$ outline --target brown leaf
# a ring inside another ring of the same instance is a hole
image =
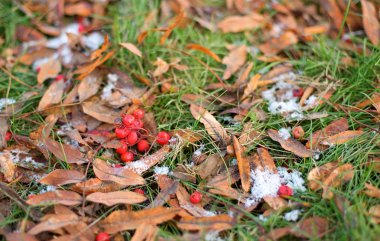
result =
[[[0,116],[0,150],[6,147],[7,143],[6,136],[8,129],[7,117],[4,116]]]
[[[92,6],[90,3],[86,2],[77,2],[79,3],[69,4],[65,4],[64,9],[65,16],[66,15],[70,15],[68,16],[76,15],[84,17],[87,17],[91,15],[92,13]]]
[[[53,55],[55,51],[55,50],[47,48],[43,48],[30,52],[26,53],[19,58],[19,62],[26,65],[30,65],[38,59],[47,58]]]
[[[124,190],[123,191],[109,192],[108,193],[96,192],[91,194],[86,197],[86,200],[91,202],[100,203],[108,206],[112,206],[118,204],[134,204],[143,202],[148,199],[143,195],[135,192]]]
[[[321,166],[313,168],[309,173],[307,178],[308,182],[308,185],[311,190],[315,191],[322,188],[322,182],[326,179],[328,175],[330,175],[333,170],[338,166],[338,162],[330,162]]]
[[[234,33],[241,32],[249,30],[252,30],[262,26],[264,24],[265,18],[261,15],[253,12],[249,15],[241,16],[229,16],[225,18],[220,22],[217,25],[220,30],[225,33]]]
[[[270,129],[269,131],[268,129],[268,134],[271,139],[280,143],[281,146],[286,150],[291,152],[300,157],[308,157],[312,156],[312,152],[305,147],[302,143],[296,140],[291,137],[287,139],[281,138],[277,130]]]
[[[220,215],[213,216],[207,217],[185,217],[180,220],[177,224],[178,227],[183,230],[211,230],[220,231],[227,230],[231,228],[232,228],[235,223],[235,221],[233,218],[226,214],[222,214]]]
[[[60,81],[56,81],[52,82],[52,83],[46,91],[43,96],[39,103],[37,110],[40,111],[41,111],[55,104],[57,104],[61,102],[65,86],[65,84],[63,80],[58,80]]]
[[[2,152],[0,152],[0,170],[3,175],[4,175],[4,179],[8,182],[12,182],[16,176],[15,177],[16,171],[16,165],[13,163],[12,158],[12,154],[10,151],[6,150]]]
[[[244,91],[242,98],[241,98],[242,100],[245,99],[255,91],[258,85],[258,82],[261,77],[261,75],[260,74],[256,74],[250,79]]]
[[[48,61],[40,66],[40,69],[37,76],[37,80],[39,84],[42,84],[46,79],[51,78],[55,78],[61,71],[61,64],[59,60],[57,59],[53,59],[53,58]]]
[[[275,210],[279,210],[287,207],[288,206],[288,202],[284,199],[280,197],[270,196],[267,196],[263,197],[263,199],[271,208]]]
[[[218,122],[212,114],[202,107],[192,104],[191,103],[190,108],[191,113],[195,119],[200,121],[205,126],[206,130],[208,133],[214,140],[219,141],[224,143],[228,143],[230,141],[230,137],[227,133],[223,126]]]
[[[213,58],[215,61],[220,62],[221,62],[221,60],[218,55],[217,55],[209,49],[201,45],[197,44],[190,44],[186,45],[186,47],[187,49],[196,50],[200,51],[209,56]]]
[[[165,61],[160,58],[156,58],[158,59],[154,62],[155,67],[156,66],[158,67],[154,70],[153,75],[153,76],[158,77],[156,76],[160,76],[168,71],[170,67],[170,65]]]
[[[147,208],[152,208],[162,206],[170,199],[170,196],[175,194],[178,188],[179,184],[179,182],[177,181],[175,181],[165,175],[158,175],[157,178],[157,182],[161,189],[161,192],[158,193],[156,197],[153,201]],[[164,180],[166,186],[164,187],[160,185],[161,180]]]
[[[239,68],[243,66],[246,60],[247,54],[247,48],[245,45],[241,45],[236,47],[231,50],[229,54],[222,59],[222,63],[226,65],[227,66],[225,71],[223,75],[223,79],[229,79]]]
[[[379,224],[380,222],[380,204],[376,205],[375,205],[371,207],[370,208],[368,213],[371,218],[371,221],[376,224]]]
[[[327,219],[320,217],[311,217],[298,222],[297,225],[292,229],[292,233],[296,236],[304,238],[313,239],[319,239],[321,238],[328,233],[329,229],[329,227]]]
[[[208,211],[203,208],[201,204],[194,204],[190,202],[190,195],[182,185],[179,185],[176,192],[176,196],[179,202],[181,208],[185,209],[188,212],[194,216],[199,217],[209,216],[210,214]]]
[[[110,166],[106,164],[106,162],[98,158],[93,161],[93,169],[95,174],[100,180],[105,181],[111,181],[124,185],[140,185],[145,184],[145,180],[142,177],[131,170],[125,168],[118,168],[110,167]]]
[[[132,241],[143,241],[141,240],[151,241],[156,240],[156,234],[157,234],[159,230],[157,226],[153,225],[140,225],[136,230],[131,240]]]
[[[245,153],[245,151],[235,136],[233,136],[233,142],[234,150],[236,157],[237,160],[241,183],[242,183],[242,187],[245,192],[249,192],[251,183],[250,172],[250,168],[249,161],[246,157],[244,151]]]
[[[27,199],[27,203],[31,205],[43,205],[56,204],[60,204],[68,206],[74,206],[82,203],[82,196],[74,192],[62,190],[58,190],[56,191],[48,192],[36,195],[31,198]]]
[[[344,16],[335,0],[322,0],[321,3],[322,6],[333,22],[335,27],[335,29],[337,29],[339,30],[343,22]]]
[[[323,182],[323,192],[322,197],[326,199],[331,199],[334,195],[331,189],[333,187],[337,187],[343,183],[350,181],[353,177],[354,176],[354,172],[352,164],[348,163],[347,163],[334,169],[331,173]]]
[[[230,168],[226,171],[214,177],[210,180],[208,181],[207,186],[210,187],[209,191],[210,193],[215,194],[221,195],[232,198],[237,200],[241,200],[241,198],[245,196],[237,190],[230,186],[237,182],[240,178],[239,172],[237,167],[232,167],[234,168]]]
[[[120,45],[124,48],[125,48],[137,56],[141,58],[142,58],[142,54],[141,52],[134,44],[130,43],[120,43]]]
[[[216,175],[219,169],[225,165],[225,163],[223,157],[219,154],[221,153],[214,153],[216,154],[212,154],[206,158],[207,159],[195,168],[196,173],[203,179],[205,179],[208,177]]]
[[[55,169],[55,170],[51,172],[47,175],[40,179],[39,182],[46,185],[51,185],[55,186],[69,184],[74,183],[78,183],[84,180],[85,179],[85,175],[84,174],[80,172],[75,170]]]
[[[120,210],[112,212],[110,215],[100,222],[100,227],[104,229],[104,231],[112,234],[120,231],[137,229],[140,225],[156,225],[170,220],[178,214],[182,210],[177,208],[173,208],[155,207],[157,208],[147,209],[143,210],[134,212],[135,211],[128,211]]]
[[[378,19],[375,17],[379,14],[378,13],[376,9],[375,4],[366,0],[361,0],[362,9],[363,17],[363,23],[364,29],[366,34],[370,40],[374,45],[379,45],[380,39],[380,25]]]
[[[186,142],[193,143],[200,141],[203,137],[200,133],[189,129],[178,129],[173,131],[173,136],[179,135],[178,136],[182,139],[186,141]]]
[[[97,178],[92,178],[84,182],[78,183],[72,186],[71,187],[71,191],[72,190],[79,193],[83,193],[87,195],[96,192],[111,192],[119,190],[127,186],[128,185],[122,185],[114,182],[108,181],[103,181]]]
[[[172,24],[169,25],[167,29],[164,33],[160,39],[160,45],[163,45],[168,37],[169,37],[172,32],[176,27],[180,25],[185,18],[185,13],[182,9],[174,19]]]
[[[260,237],[259,240],[260,241],[274,240],[278,240],[285,236],[290,234],[291,232],[291,227],[282,227],[284,228],[279,228],[273,229],[268,233],[263,236]]]
[[[103,56],[100,56],[92,62],[83,66],[82,66],[75,71],[74,74],[81,74],[76,78],[79,80],[81,80],[87,76],[91,73],[98,67],[102,65],[104,63],[110,58],[114,55],[115,51],[110,51],[112,52],[109,52]],[[100,52],[96,52],[97,50],[91,54],[91,58]]]
[[[36,30],[32,28],[28,27],[24,25],[17,25],[16,30],[16,36],[17,40],[22,41],[20,42],[37,41],[45,39],[45,37],[43,34]]]
[[[269,152],[266,148],[260,148],[257,148],[258,157],[256,159],[255,157],[252,159],[254,164],[255,164],[255,168],[259,168],[260,171],[268,170],[272,172],[273,173],[277,173],[277,169],[273,159]]]
[[[100,121],[111,124],[114,124],[116,119],[120,117],[120,114],[113,109],[108,107],[104,105],[99,102],[95,102],[91,101],[89,102],[85,102],[82,104],[83,110],[84,113]]]
[[[356,130],[358,131],[345,131],[332,136],[330,136],[321,141],[321,144],[330,146],[333,145],[340,145],[345,143],[363,134],[364,132],[360,130]]]
[[[365,183],[365,188],[367,189],[363,191],[367,196],[371,197],[378,198],[380,199],[380,189],[368,183]]]
[[[380,102],[380,93],[376,92],[369,98],[371,99],[367,99],[363,101],[362,101],[356,105],[357,108],[362,109],[365,107],[374,103]]]
[[[95,71],[93,72],[87,76],[79,83],[78,88],[79,101],[82,102],[87,99],[94,95],[98,92],[100,85],[102,82],[102,77],[100,73]]]
[[[10,233],[6,233],[5,236],[7,241],[38,241],[38,239],[32,235],[26,233],[22,233],[17,231],[16,232]]]
[[[287,31],[280,36],[281,37],[269,39],[266,43],[259,45],[259,49],[266,55],[268,56],[272,56],[277,54],[286,48],[298,42],[298,38],[297,37],[294,33],[290,31]]]
[[[84,155],[78,150],[80,149],[75,149],[71,146],[67,144],[60,143],[51,139],[48,137],[42,139],[42,142],[46,148],[48,150],[54,154],[54,156],[60,160],[61,160],[65,161],[69,163],[73,163],[77,164],[86,163],[87,161],[84,157]]]
[[[51,231],[64,227],[68,225],[72,225],[78,222],[79,220],[78,216],[74,214],[59,214],[61,215],[53,214],[49,214],[43,218],[45,220],[38,224],[28,231],[29,234],[35,235],[45,231]]]

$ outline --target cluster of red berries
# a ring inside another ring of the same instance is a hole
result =
[[[115,128],[115,133],[118,138],[121,139],[121,146],[115,150],[116,152],[121,155],[121,160],[124,162],[130,162],[134,160],[134,153],[129,148],[136,145],[136,149],[140,152],[143,153],[147,152],[150,148],[149,142],[145,139],[143,139],[143,135],[142,131],[144,126],[143,119],[145,112],[141,109],[137,109],[131,114],[127,114],[122,116],[122,122],[119,126]],[[162,131],[157,134],[156,141],[158,144],[163,145],[168,144],[170,139],[170,135],[166,132]]]

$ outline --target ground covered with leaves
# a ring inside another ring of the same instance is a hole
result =
[[[380,110],[380,31],[378,2],[370,0],[345,1],[339,0],[303,1],[225,0],[122,0],[118,1],[100,0],[5,0],[0,3],[0,49],[0,230],[3,240],[78,240],[82,241],[133,240],[316,240],[376,240],[380,235],[380,140],[379,136]]]

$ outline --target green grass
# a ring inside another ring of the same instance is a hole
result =
[[[223,34],[219,32],[213,33],[191,25],[181,29],[175,29],[164,45],[159,45],[160,33],[150,33],[139,48],[143,53],[143,58],[139,58],[117,45],[121,42],[129,42],[136,43],[136,39],[144,22],[145,17],[151,10],[159,8],[159,1],[139,0],[124,0],[111,4],[107,18],[113,22],[104,29],[110,33],[114,48],[118,49],[117,54],[106,64],[118,67],[122,70],[144,76],[156,68],[152,64],[158,57],[168,61],[173,58],[180,58],[182,63],[190,67],[185,71],[172,70],[165,74],[165,78],[171,78],[173,85],[180,87],[178,92],[158,95],[153,105],[146,108],[154,113],[159,129],[169,130],[179,128],[188,128],[202,131],[204,137],[201,142],[186,147],[174,156],[169,156],[164,164],[173,168],[179,164],[190,164],[190,156],[201,144],[205,145],[208,154],[221,152],[204,130],[203,125],[194,119],[189,110],[189,105],[180,100],[184,94],[195,94],[214,98],[209,109],[219,109],[214,96],[224,95],[224,90],[216,90],[211,93],[204,90],[204,86],[218,81],[214,75],[192,57],[184,55],[181,51],[190,43],[198,43],[211,49],[221,57],[227,54],[226,44],[241,44],[252,45],[244,34]],[[297,124],[303,126],[307,137],[313,132],[324,127],[332,121],[342,117],[347,117],[351,129],[359,128],[361,123],[374,128],[379,128],[372,120],[375,116],[362,111],[355,112],[348,109],[360,101],[379,91],[379,85],[377,81],[380,77],[380,49],[373,46],[365,39],[355,39],[363,48],[371,51],[370,55],[356,53],[339,48],[334,40],[322,36],[312,43],[297,45],[297,49],[302,50],[303,54],[300,59],[292,59],[291,53],[287,52],[291,63],[310,83],[319,80],[322,89],[330,83],[337,89],[329,102],[308,112],[328,112],[328,117],[310,121],[288,122],[279,116],[269,116],[265,122],[259,122],[252,111],[244,121],[251,121],[255,129],[263,133],[270,128],[292,127]],[[295,201],[310,203],[310,207],[305,207],[302,217],[321,216],[329,220],[331,231],[322,239],[327,240],[375,240],[380,234],[380,226],[370,224],[367,213],[368,207],[379,204],[380,200],[369,198],[361,193],[364,187],[364,183],[369,182],[376,186],[380,186],[380,175],[364,165],[370,156],[380,155],[380,139],[378,134],[366,128],[364,135],[344,145],[333,147],[323,153],[319,161],[314,161],[310,158],[301,159],[282,149],[280,145],[267,138],[255,142],[246,148],[253,152],[260,144],[268,147],[272,156],[276,159],[278,165],[285,164],[294,169],[301,171],[306,179],[307,173],[315,166],[337,160],[354,165],[355,177],[347,184],[334,189],[336,196],[346,199],[349,203],[345,208],[344,213],[340,212],[334,200],[323,200],[320,194],[309,190],[294,197]],[[30,99],[10,120],[10,127],[13,133],[27,135],[38,128],[44,121],[44,117],[34,111],[45,89],[31,88],[22,85],[0,70],[0,96],[19,99],[27,91],[37,91],[37,95]],[[291,224],[277,215],[271,216],[267,222],[258,221],[258,211],[249,212],[231,231],[224,233],[227,240],[255,240],[260,236],[258,222],[268,231],[274,228],[283,227]],[[0,19],[0,36],[6,41],[0,48],[3,53],[8,48],[20,45],[13,38],[16,24],[28,24],[29,20],[9,1],[1,4],[4,9]],[[13,75],[27,84],[36,86],[36,75],[25,66],[15,65],[12,70]],[[234,201],[215,195],[216,200],[208,209],[226,214],[228,206],[236,206]],[[16,224],[25,218],[25,213],[14,204],[9,215],[3,220],[0,225]],[[219,76],[223,74],[224,66],[205,55],[194,51],[189,52],[214,69]],[[15,184],[11,186],[25,199],[31,191],[37,191],[42,187],[34,182],[29,185]],[[165,239],[183,234],[171,223],[160,226],[159,236]],[[259,61],[250,54],[247,61],[254,61],[253,73],[262,73],[268,71],[273,65]],[[158,192],[158,187],[150,185],[155,182],[148,173],[147,186],[148,195],[152,200]],[[228,131],[239,133],[241,126],[223,122]],[[340,60],[349,55],[356,64],[351,67],[344,66]],[[335,103],[347,108],[348,114],[335,107]],[[190,189],[198,187],[192,183],[182,183]],[[220,5],[222,1],[209,1],[213,4]],[[160,27],[162,23],[154,23],[151,27]],[[266,110],[266,103],[257,106]],[[131,234],[125,231],[125,238],[130,238]],[[333,77],[335,81],[327,79],[326,75]],[[217,116],[218,120],[222,121],[224,116]],[[25,113],[33,113],[24,118]],[[249,36],[256,36],[254,32]],[[141,84],[136,80],[137,86]],[[234,82],[234,77],[229,82]]]

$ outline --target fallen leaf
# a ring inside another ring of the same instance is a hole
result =
[[[124,191],[109,192],[105,193],[100,192],[96,192],[91,194],[86,197],[86,200],[91,202],[100,203],[108,206],[112,206],[118,204],[134,204],[143,202],[147,200],[145,196],[138,193],[126,190],[122,190]]]
[[[261,75],[260,74],[256,74],[250,79],[245,89],[244,90],[243,95],[241,99],[243,100],[245,99],[254,92],[257,88],[259,80],[261,77]]]
[[[185,13],[182,9],[174,19],[172,23],[172,24],[169,25],[167,29],[164,33],[160,39],[160,45],[163,45],[168,37],[169,37],[172,32],[176,27],[180,25],[185,18]]]
[[[52,83],[46,91],[43,96],[39,103],[37,110],[40,111],[41,111],[55,104],[57,104],[61,102],[65,86],[65,84],[63,80],[58,80],[60,81],[56,81],[52,82]]]
[[[370,197],[379,198],[380,200],[380,189],[368,183],[363,184],[365,185],[366,190],[362,191],[368,196]]]
[[[236,222],[233,218],[226,214],[220,214],[222,215],[218,215],[207,217],[183,217],[177,224],[178,227],[183,230],[207,230],[220,231],[227,230],[232,228]]]
[[[197,44],[190,44],[186,45],[186,47],[187,49],[196,50],[200,51],[209,56],[213,58],[215,61],[220,62],[221,62],[221,60],[218,55],[217,55],[209,49],[201,45]]]
[[[153,225],[140,225],[136,230],[132,238],[131,237],[131,241],[138,241],[147,240],[151,241],[156,240],[155,238],[159,230],[157,226]]]
[[[12,233],[6,233],[5,236],[6,240],[9,241],[38,241],[38,240],[35,236],[25,233],[23,233],[16,231]]]
[[[209,192],[213,194],[216,194],[224,196],[238,200],[241,200],[245,195],[237,190],[230,186],[237,182],[240,178],[239,172],[237,167],[232,167],[234,168],[230,168],[226,171],[214,177],[210,180],[207,183],[207,187],[210,187]]]
[[[307,218],[297,223],[297,224],[292,230],[292,232],[295,236],[303,238],[312,239],[319,239],[321,238],[329,232],[329,229],[328,220],[324,218],[315,216],[317,217],[313,217]]]
[[[246,31],[255,29],[260,27],[264,24],[265,18],[261,15],[257,13],[251,13],[250,15],[240,16],[228,16],[218,23],[218,28],[224,33],[234,33]]]
[[[47,58],[51,57],[54,53],[55,50],[47,48],[43,48],[30,52],[26,53],[19,58],[19,61],[24,64],[26,65],[30,65],[38,59]]]
[[[364,133],[363,131],[359,130],[355,131],[347,131],[341,132],[335,135],[327,137],[327,138],[320,142],[322,145],[326,145],[330,146],[335,145],[340,145],[345,143],[351,140],[356,138]]]
[[[176,208],[172,208],[156,207],[157,208],[148,209],[137,211],[128,211],[120,210],[112,212],[110,215],[100,222],[100,227],[106,232],[111,234],[126,230],[132,230],[136,229],[142,225],[156,225],[170,220],[174,217],[179,213],[181,209]]]
[[[12,154],[10,151],[6,150],[2,152],[0,152],[0,170],[3,175],[4,175],[4,179],[8,182],[12,182],[16,176],[15,177],[16,171],[16,165],[13,163],[12,158]]]
[[[106,164],[106,162],[100,159],[96,158],[93,162],[93,169],[96,176],[98,178],[103,181],[112,181],[122,185],[141,185],[145,183],[145,181],[141,176],[134,172],[128,169],[124,168],[118,168],[110,167],[110,166]]]
[[[267,131],[269,136],[272,140],[279,142],[282,147],[286,150],[291,152],[300,157],[304,157],[304,158],[312,156],[312,152],[305,147],[301,142],[290,137],[287,139],[282,138],[276,130],[271,129]]]
[[[72,190],[79,193],[83,193],[87,195],[97,192],[110,192],[117,191],[127,186],[128,185],[123,185],[110,181],[103,181],[97,178],[92,178],[84,182],[74,184],[76,185],[71,186],[71,190]]]
[[[321,3],[322,7],[324,8],[326,12],[329,16],[334,24],[335,28],[339,30],[340,29],[343,22],[344,16],[337,3],[335,0],[322,0]]]
[[[100,73],[96,71],[95,71],[90,74],[81,80],[78,86],[78,89],[79,101],[82,102],[86,100],[97,93],[102,82],[102,77]]]
[[[141,52],[134,44],[130,43],[120,43],[120,45],[124,48],[125,48],[137,56],[141,58],[142,58],[142,54]]]
[[[47,175],[40,179],[39,182],[40,183],[47,185],[51,185],[55,186],[69,184],[74,183],[78,183],[84,180],[85,179],[85,175],[84,174],[80,172],[75,170],[55,169],[55,170],[51,172]]]
[[[362,109],[365,107],[374,103],[380,102],[380,93],[376,92],[370,97],[370,98],[363,101],[362,101],[356,105],[357,108]]]
[[[61,64],[59,60],[57,59],[51,58],[50,60],[40,66],[40,69],[37,75],[37,80],[39,84],[42,84],[46,79],[51,78],[55,78],[61,71]]]
[[[82,203],[82,196],[74,192],[63,190],[58,190],[56,191],[48,192],[40,194],[35,195],[27,200],[27,203],[34,206],[39,205],[47,205],[60,204],[68,206],[74,206]]]
[[[119,113],[113,109],[108,107],[97,101],[96,102],[91,101],[82,103],[83,111],[86,114],[100,121],[111,124],[114,124],[116,119],[120,117]]]
[[[331,189],[332,188],[337,187],[343,183],[350,181],[353,177],[354,176],[354,172],[352,164],[348,163],[346,163],[334,169],[328,177],[324,180],[322,184],[323,188],[323,192],[322,197],[326,199],[330,199],[332,198],[334,194]]]
[[[227,66],[225,71],[223,75],[223,79],[229,79],[239,68],[243,66],[246,60],[247,56],[247,48],[245,45],[241,45],[236,47],[232,49],[228,55],[222,59],[222,63]]]
[[[219,169],[225,165],[225,163],[223,157],[219,154],[221,153],[214,153],[207,157],[205,161],[203,161],[200,165],[196,166],[195,170],[198,175],[203,179],[205,179],[211,176],[212,176],[216,175]]]
[[[242,187],[245,192],[249,192],[251,183],[250,172],[251,172],[249,162],[245,155],[245,151],[239,142],[239,141],[234,135],[233,137],[233,142],[234,150],[236,157],[239,171],[240,175],[240,179],[242,184]]]
[[[368,213],[371,218],[371,221],[376,224],[379,224],[380,222],[380,204],[372,206],[369,209]]]
[[[51,139],[51,138],[47,137],[42,139],[42,142],[46,148],[48,150],[53,153],[55,157],[61,160],[65,161],[69,163],[73,163],[77,164],[86,163],[87,161],[84,157],[84,156],[80,151],[67,144],[60,143]]]
[[[215,140],[220,142],[227,143],[230,141],[230,138],[223,126],[218,122],[212,114],[202,107],[192,104],[191,103],[190,108],[191,113],[195,119],[200,121],[205,126],[206,130],[211,137]]]
[[[309,173],[307,178],[308,182],[308,185],[311,190],[315,191],[322,188],[323,187],[322,182],[326,179],[328,175],[330,175],[333,170],[338,166],[338,162],[330,162],[321,166],[313,168]]]
[[[153,76],[158,77],[156,76],[160,76],[168,71],[170,67],[170,65],[165,61],[160,58],[156,58],[158,59],[154,62],[155,67],[156,66],[158,67],[154,70],[153,75]]]
[[[89,16],[93,13],[92,9],[93,9],[91,4],[83,1],[84,2],[80,2],[71,4],[65,4],[64,9],[64,14],[69,16],[76,15],[84,17],[88,17]]]
[[[286,208],[288,206],[288,202],[284,199],[278,196],[266,196],[262,198],[272,209],[276,210],[280,210]]]
[[[363,23],[364,29],[366,34],[370,40],[375,46],[379,45],[380,39],[380,25],[378,19],[375,17],[379,15],[378,14],[374,3],[370,2],[366,0],[361,0],[362,11],[363,17]]]
[[[281,37],[269,39],[266,43],[259,45],[259,49],[267,56],[271,56],[276,55],[283,50],[288,47],[298,42],[298,38],[297,37],[294,33],[290,31],[287,31],[280,36]]]
[[[188,212],[192,215],[198,217],[210,216],[210,212],[209,212],[203,208],[201,204],[194,204],[190,202],[190,195],[182,185],[179,185],[176,192],[176,196],[179,202],[181,208],[185,209]]]
[[[30,27],[28,27],[24,25],[17,25],[17,26],[15,30],[16,35],[16,39],[22,42],[35,41],[37,41],[45,39],[45,37],[43,34],[36,30]]]
[[[262,171],[267,170],[271,171],[273,173],[277,173],[277,168],[274,162],[274,160],[267,149],[265,148],[261,148],[257,148],[258,158],[259,163],[258,163],[254,161],[255,167]],[[256,159],[255,157],[254,159]]]
[[[79,219],[77,215],[73,214],[59,214],[61,215],[53,214],[49,214],[43,218],[45,220],[38,224],[28,231],[29,234],[35,235],[45,231],[51,231],[64,227],[68,225],[72,225],[79,221]]]
[[[153,201],[147,208],[152,208],[162,206],[167,202],[168,202],[171,196],[175,194],[177,190],[179,185],[179,181],[175,181],[165,175],[158,175],[157,178],[157,182],[160,187],[161,190],[157,195]],[[162,183],[163,178],[165,181],[165,187],[161,186],[160,181],[162,185]]]

